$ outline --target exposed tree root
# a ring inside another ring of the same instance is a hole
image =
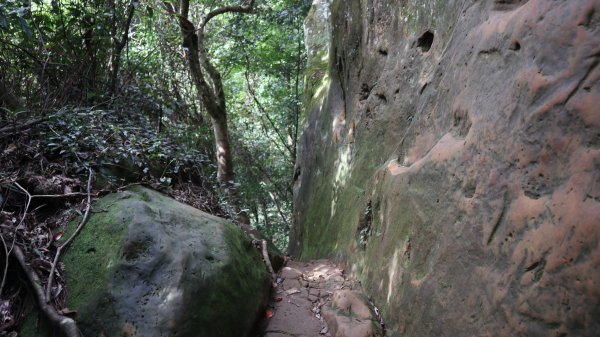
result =
[[[24,271],[33,289],[40,309],[52,323],[61,329],[67,337],[81,337],[75,321],[71,318],[60,315],[52,305],[48,303],[48,301],[46,297],[40,280],[33,268],[27,263],[25,256],[19,245],[14,245],[13,254],[16,258],[19,264]]]
[[[59,314],[51,303],[52,298],[51,294],[53,279],[57,264],[62,252],[68,247],[84,226],[88,219],[91,207],[91,186],[93,175],[93,171],[89,169],[89,173],[87,185],[87,203],[84,215],[81,221],[72,235],[63,244],[58,247],[53,261],[48,279],[46,291],[44,291],[41,281],[33,267],[27,263],[27,259],[21,247],[17,244],[12,247],[12,253],[25,273],[32,288],[40,310],[44,313],[51,323],[55,325],[63,332],[66,337],[81,337],[75,321],[71,318]],[[15,183],[27,196],[27,205],[21,223],[26,216],[29,204],[33,196],[28,193],[23,187]],[[7,250],[6,243],[4,243],[5,247],[5,251]]]
[[[267,241],[263,239],[262,241],[261,239],[261,249],[264,261],[271,275],[274,285],[276,285],[277,275],[274,271],[268,255],[267,245]]]

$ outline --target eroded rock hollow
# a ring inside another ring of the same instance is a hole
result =
[[[382,308],[390,336],[470,336],[474,335],[595,336],[600,330],[600,101],[600,1],[500,0],[407,1],[373,0],[368,1],[316,0],[306,22],[309,61],[306,79],[306,116],[294,186],[295,198],[294,226],[290,239],[291,253],[302,258],[333,256],[345,262]]]

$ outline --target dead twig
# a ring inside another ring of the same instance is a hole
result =
[[[57,264],[63,250],[67,248],[79,233],[87,221],[88,221],[91,207],[91,187],[93,174],[93,170],[90,168],[88,168],[89,172],[87,186],[87,202],[85,211],[82,219],[75,231],[64,243],[57,248],[56,254],[53,262],[51,266],[50,274],[49,274],[45,296],[46,301],[48,302],[52,299],[50,293],[52,288],[53,278]]]
[[[45,314],[52,323],[60,328],[67,337],[80,337],[76,323],[73,319],[60,315],[53,306],[48,303],[44,294],[44,291],[38,276],[31,266],[27,262],[24,254],[19,245],[15,245],[14,248],[13,253],[22,269],[23,269],[35,293],[40,310]]]
[[[67,197],[82,196],[86,196],[87,194],[88,193],[78,192],[74,192],[70,193],[61,194],[51,195],[31,195],[31,197],[32,199],[37,198],[62,198]]]
[[[21,130],[28,128],[45,121],[49,119],[49,117],[41,117],[43,118],[39,118],[33,119],[17,124],[0,128],[0,133],[4,136],[6,136],[11,135]]]
[[[25,129],[27,129],[41,123],[60,116],[66,112],[62,110],[53,115],[30,119],[25,121],[21,121],[12,125],[7,126],[0,128],[0,138],[12,135]]]
[[[9,257],[14,247],[16,238],[16,233],[13,237],[12,244],[11,242],[11,246],[9,249],[4,238],[3,233],[0,232],[0,238],[3,244],[5,255],[5,264],[3,272],[2,280],[0,286],[0,296],[3,292],[3,291],[7,275],[9,262]]]
[[[27,196],[27,201],[25,209],[22,217],[17,228],[19,228],[22,224],[24,221],[28,211],[31,201],[32,197],[30,193],[18,183],[16,182],[15,181],[15,185],[24,192]]]

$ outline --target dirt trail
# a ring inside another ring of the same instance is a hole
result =
[[[341,269],[329,260],[315,260],[304,262],[291,261],[280,271],[278,280],[279,284],[273,297],[270,312],[266,313],[273,316],[269,319],[264,337],[287,337],[340,336],[358,336],[362,337],[375,336],[382,336],[380,323],[378,319],[378,311],[368,304],[368,299],[362,294],[359,282],[346,276]]]

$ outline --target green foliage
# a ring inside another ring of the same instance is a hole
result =
[[[113,111],[95,110],[74,110],[51,119],[46,128],[39,132],[46,142],[47,155],[64,157],[74,164],[80,171],[84,171],[86,166],[99,168],[117,166],[140,179],[145,177],[158,179],[166,185],[179,181],[193,180],[197,182],[208,179],[213,175],[216,169],[211,159],[199,150],[185,145],[191,135],[183,130],[174,128],[169,135],[161,135],[156,132],[156,128],[146,117],[133,114],[134,118],[121,118],[115,115]],[[199,140],[190,142],[195,145]]]
[[[291,219],[292,203],[292,181],[299,129],[304,68],[306,55],[303,40],[303,19],[310,6],[310,2],[279,0],[266,2],[260,1],[254,15],[241,15],[221,16],[209,29],[210,53],[217,66],[224,75],[224,85],[226,90],[234,147],[236,173],[241,185],[240,190],[246,205],[252,216],[253,224],[273,240],[280,249],[286,250]]]
[[[70,106],[95,107],[63,115],[58,119],[53,131],[48,131],[46,146],[55,156],[65,156],[77,163],[74,153],[90,155],[82,161],[99,161],[103,164],[126,166],[140,176],[157,175],[166,184],[189,176],[184,170],[202,170],[204,176],[214,175],[213,143],[211,126],[189,75],[177,20],[165,11],[162,0],[141,0],[137,3],[126,46],[122,53],[117,95],[111,96],[108,92],[116,40],[122,37],[129,0],[72,0],[32,1],[8,0],[0,3],[0,79],[30,111],[18,116],[0,112],[0,117],[19,118],[43,114]],[[291,187],[299,129],[305,58],[302,23],[310,5],[309,0],[258,0],[253,15],[224,14],[217,17],[207,27],[208,50],[212,61],[221,73],[226,93],[236,173],[244,207],[249,211],[254,226],[273,238],[280,249],[285,249],[291,219],[292,197]],[[191,2],[190,19],[197,25],[203,15],[216,8],[236,1],[205,0]]]

